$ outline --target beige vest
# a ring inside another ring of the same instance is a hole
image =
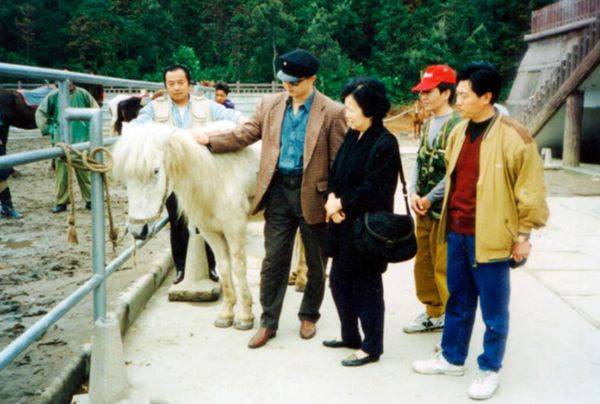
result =
[[[190,100],[191,106],[190,110],[192,123],[192,128],[201,127],[212,121],[210,111],[210,100],[202,96],[191,95]],[[155,122],[160,123],[175,125],[173,121],[172,110],[172,104],[167,93],[165,95],[157,99],[152,102]]]

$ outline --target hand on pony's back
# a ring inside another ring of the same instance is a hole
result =
[[[210,122],[200,128],[191,129],[190,132],[196,141],[200,144],[206,145],[209,144],[209,137],[218,134],[228,131],[236,127],[234,123],[227,121],[213,121],[215,122]]]

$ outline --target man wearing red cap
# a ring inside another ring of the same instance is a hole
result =
[[[412,333],[438,331],[443,328],[445,307],[448,296],[446,281],[446,247],[436,242],[441,208],[445,187],[445,150],[447,139],[452,129],[460,120],[460,116],[450,107],[455,95],[456,73],[453,69],[445,65],[433,65],[425,69],[421,82],[411,90],[418,93],[425,110],[433,115],[422,126],[420,136],[421,140],[409,188],[412,208],[417,215],[416,233],[418,246],[414,270],[417,297],[425,306],[425,312],[419,315],[413,323],[403,328],[405,333]]]

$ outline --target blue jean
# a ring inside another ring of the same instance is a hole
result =
[[[463,365],[466,359],[476,313],[478,298],[480,299],[482,316],[486,327],[483,344],[484,351],[478,358],[478,365],[481,370],[498,371],[501,367],[506,345],[509,326],[509,301],[510,291],[509,266],[507,260],[498,262],[486,263],[476,263],[475,256],[475,237],[449,232],[447,240],[447,280],[449,292],[449,299],[447,303],[442,341],[442,349],[444,358],[450,363],[456,365]]]

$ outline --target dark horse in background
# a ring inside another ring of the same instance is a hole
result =
[[[35,112],[38,105],[32,105],[27,103],[24,96],[17,90],[6,90],[0,89],[0,144],[6,147],[8,135],[9,127],[12,126],[23,129],[36,129],[35,116]],[[87,90],[94,98],[101,107],[103,103],[104,95],[103,85],[77,84],[76,85]]]
[[[8,90],[0,89],[0,156],[7,154],[7,144],[9,129],[12,126],[23,129],[36,129],[35,113],[40,101],[36,104],[30,104],[26,101],[26,97],[18,90]],[[20,214],[14,210],[11,198],[10,191],[6,182],[9,176],[15,173],[13,168],[0,169],[0,215],[4,217],[21,218]],[[78,85],[89,91],[91,95],[95,98],[99,105],[102,106],[104,95],[104,91],[102,85]],[[32,92],[39,91],[43,91],[43,87]]]
[[[138,116],[139,112],[142,107],[142,98],[140,97],[134,96],[127,99],[123,100],[118,103],[117,110],[117,119],[114,125],[114,131],[120,135],[122,130],[122,126],[124,122],[129,122],[133,120]]]
[[[24,97],[16,91],[8,90],[0,90],[0,156],[6,155],[9,127],[13,126],[25,129],[36,129],[35,116],[35,109],[26,104]],[[0,170],[0,217],[19,219],[23,216],[14,209],[10,192],[7,181],[8,177],[14,173],[13,168],[4,168]]]
[[[120,135],[122,130],[123,123],[132,121],[137,117],[141,108],[149,102],[148,95],[144,89],[140,95],[121,94],[117,95],[108,102],[109,110],[111,114],[111,125],[114,133]],[[153,100],[165,93],[163,90],[159,90],[150,98]]]
[[[9,127],[14,126],[23,129],[36,129],[35,116],[36,106],[31,106],[27,104],[24,97],[17,90],[4,90],[0,89],[0,141],[1,147],[5,148],[8,136]]]

